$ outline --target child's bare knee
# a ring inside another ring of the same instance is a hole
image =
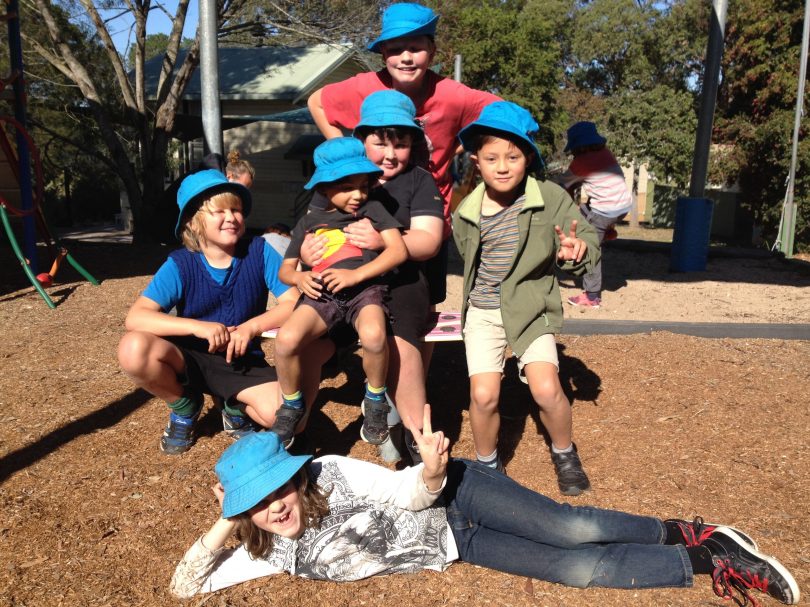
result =
[[[366,325],[358,327],[358,334],[364,350],[375,353],[380,353],[384,351],[387,346],[387,337],[385,327],[377,323],[370,323]]]
[[[119,363],[124,370],[128,372],[133,372],[146,365],[150,349],[150,341],[145,333],[137,331],[127,332],[121,339],[118,348],[118,357]]]
[[[499,392],[493,390],[488,386],[473,386],[471,389],[471,406],[472,406],[481,411],[490,412],[497,409],[499,401]]]
[[[534,399],[541,408],[546,407],[552,407],[563,402],[567,402],[567,398],[557,377],[555,376],[550,376],[532,380],[529,383],[530,390]]]

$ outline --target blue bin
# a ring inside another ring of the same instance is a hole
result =
[[[675,223],[671,255],[670,271],[677,272],[706,271],[712,218],[714,204],[711,199],[701,198],[679,197],[676,204]]]

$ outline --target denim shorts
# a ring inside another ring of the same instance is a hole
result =
[[[463,334],[469,376],[489,372],[503,373],[506,356],[507,340],[500,309],[486,310],[471,305],[467,310]],[[525,365],[536,362],[544,362],[552,364],[559,370],[559,363],[555,335],[550,333],[542,335],[532,342],[522,356],[518,357],[518,365],[521,380],[526,383],[526,379],[523,370]]]

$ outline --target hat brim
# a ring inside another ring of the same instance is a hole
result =
[[[592,136],[590,135],[579,139],[575,139],[567,143],[563,151],[566,153],[576,148],[594,145],[604,145],[608,139],[600,135],[596,134]]]
[[[380,112],[364,118],[354,127],[353,134],[356,137],[358,129],[365,128],[370,128],[374,129],[381,128],[406,128],[413,131],[416,136],[424,137],[424,131],[415,121],[400,113],[392,112]]]
[[[286,484],[312,457],[308,455],[288,456],[281,462],[269,467],[240,487],[225,493],[222,506],[222,517],[231,518],[249,510],[275,491]]]
[[[384,42],[398,38],[410,36],[428,35],[432,37],[435,36],[436,27],[439,18],[437,15],[426,24],[415,27],[413,23],[405,25],[390,28],[382,32],[379,37],[367,46],[367,49],[372,52],[381,53],[380,47]]]
[[[252,196],[249,190],[242,184],[235,182],[224,182],[199,188],[199,191],[193,192],[186,203],[180,211],[175,230],[176,237],[180,239],[181,228],[185,219],[197,211],[201,203],[204,199],[223,192],[231,192],[239,196],[242,202],[242,213],[244,217],[248,216],[252,209]]]
[[[316,170],[309,182],[303,187],[308,190],[319,184],[335,182],[349,176],[363,174],[371,176],[378,176],[382,174],[383,170],[366,158],[352,158],[340,163],[336,163],[329,166],[316,168]]]
[[[466,151],[470,153],[474,154],[478,151],[473,149],[475,137],[479,134],[488,133],[497,136],[503,136],[504,139],[512,139],[517,138],[528,144],[534,153],[534,158],[528,169],[535,172],[540,170],[543,166],[543,162],[541,154],[534,141],[522,134],[515,131],[514,127],[508,123],[494,120],[489,120],[486,122],[474,122],[463,128],[459,133],[458,137]]]

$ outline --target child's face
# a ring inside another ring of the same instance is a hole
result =
[[[333,207],[347,213],[356,213],[359,208],[364,204],[368,196],[369,177],[365,174],[351,175],[340,181],[333,183],[325,184],[322,191]]]
[[[302,515],[302,509],[296,484],[291,479],[283,486],[268,496],[248,511],[252,522],[261,529],[290,539],[297,539],[303,532],[305,527]]]
[[[526,156],[516,145],[508,140],[500,138],[493,138],[483,145],[471,158],[476,164],[489,191],[499,194],[507,194],[518,188],[524,178],[531,159]]]
[[[367,136],[364,142],[366,156],[384,172],[378,179],[383,183],[403,172],[408,165],[410,159],[412,144],[412,136],[408,133],[401,138],[391,139],[387,137],[383,138],[373,133]]]
[[[240,175],[236,175],[235,173],[228,172],[226,175],[228,181],[239,183],[249,189],[253,186],[253,179],[249,172],[245,172]]]
[[[204,237],[205,242],[221,247],[229,247],[235,245],[244,234],[245,230],[244,216],[242,210],[241,200],[234,196],[230,200],[208,207],[204,206],[197,212],[202,213]]]
[[[381,46],[382,54],[387,70],[391,76],[394,84],[394,89],[421,84],[432,62],[435,52],[435,46],[430,37],[423,35],[397,38],[384,42]]]

